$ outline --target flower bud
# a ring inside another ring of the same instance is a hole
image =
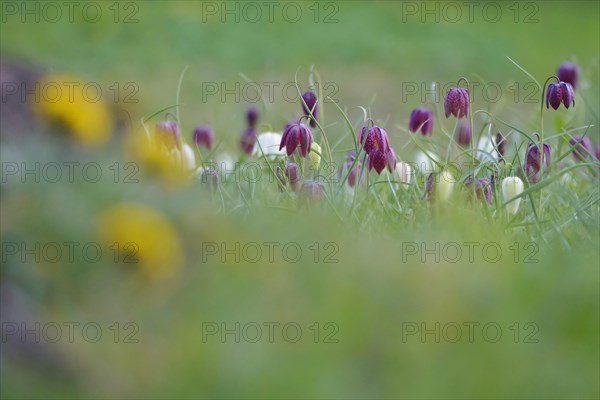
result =
[[[290,183],[291,188],[295,193],[299,189],[300,185],[300,169],[297,163],[292,162],[288,162],[285,169],[285,175],[287,179]]]
[[[195,130],[193,134],[193,139],[197,147],[198,148],[205,147],[209,150],[211,149],[214,139],[214,134],[211,128],[207,126],[198,126]]]
[[[475,183],[475,191],[477,198],[481,200],[483,197],[488,204],[492,204],[493,200],[492,195],[492,185],[490,180],[486,178],[481,178],[483,179],[478,179]],[[467,186],[472,187],[473,183],[473,179],[470,179],[467,184]]]
[[[303,111],[305,116],[309,117],[311,127],[313,128],[317,127],[316,120],[318,117],[318,108],[317,101],[318,103],[317,96],[311,91],[306,91],[302,96],[303,101],[302,106]],[[312,111],[312,117],[310,116]]]
[[[299,193],[299,198],[300,204],[308,204],[315,205],[323,201],[324,199],[323,187],[318,183],[311,180],[307,180],[303,182],[303,183]]]
[[[318,171],[320,166],[321,160],[321,149],[320,145],[315,142],[314,141],[311,145],[311,151],[309,155],[310,161],[311,162],[310,166],[311,170],[316,171]]]
[[[540,144],[530,143],[527,149],[525,157],[525,163],[523,168],[525,176],[531,183],[537,183],[540,178],[540,170],[542,166],[545,171],[551,163],[551,149],[548,144],[544,144],[542,154],[540,154]]]
[[[431,135],[432,133],[434,121],[434,116],[433,112],[429,109],[425,108],[415,108],[411,113],[409,120],[409,130],[414,133],[415,133],[420,129],[423,136]]]
[[[252,128],[256,127],[259,117],[260,114],[258,108],[254,106],[252,106],[248,108],[247,113],[247,117],[248,127]]]
[[[523,192],[524,185],[521,179],[515,176],[503,178],[502,184],[502,188],[503,198],[505,203],[509,201],[519,195]],[[510,214],[515,215],[518,211],[521,200],[521,198],[517,198],[506,205],[507,212]]]
[[[362,165],[361,161],[357,161],[354,165],[354,161],[356,157],[356,151],[352,150],[347,154],[346,159],[340,171],[340,178],[345,177],[348,173],[347,182],[349,187],[353,187],[358,183],[359,175],[360,177],[360,184],[364,183],[366,179],[366,173],[360,176]]]
[[[578,84],[580,71],[578,66],[574,63],[570,62],[565,62],[560,65],[557,74],[559,80],[570,84],[575,90]]]
[[[460,145],[464,147],[468,147],[470,145],[471,141],[471,131],[470,126],[468,122],[463,121],[459,124],[456,135],[457,139],[457,141]]]
[[[256,144],[257,138],[257,134],[255,128],[249,127],[243,132],[242,137],[240,141],[240,146],[243,152],[247,155],[251,155],[254,150]]]

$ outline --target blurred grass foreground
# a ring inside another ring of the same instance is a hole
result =
[[[460,2],[415,1],[279,2],[172,1],[76,2],[0,2],[1,147],[0,396],[4,398],[600,398],[600,90],[600,4],[594,1]],[[376,125],[385,129],[399,169],[371,171],[371,156],[358,144],[362,128]],[[578,66],[573,105],[562,98],[556,110],[544,103],[544,82],[564,64]],[[291,156],[278,147],[286,125],[299,119],[313,130],[309,156],[301,158],[302,144]],[[445,117],[444,96],[463,77],[469,82],[470,114],[465,118]],[[428,109],[435,120],[430,136],[409,131],[410,114],[416,107]],[[507,198],[501,181],[523,177],[519,201]],[[531,160],[530,146],[537,140],[549,147],[552,157]],[[315,92],[319,115],[304,112],[301,93]],[[507,140],[505,154],[498,156],[498,133]],[[469,130],[467,146],[460,143],[460,131]],[[526,175],[537,164],[539,176]]]

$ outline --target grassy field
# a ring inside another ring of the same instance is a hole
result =
[[[246,2],[141,2],[93,2],[103,13],[95,23],[75,9],[72,23],[65,8],[54,23],[52,10],[38,2],[40,22],[20,10],[21,2],[2,2],[0,53],[3,63],[2,106],[6,110],[10,101],[6,64],[22,66],[40,78],[93,82],[102,89],[103,102],[57,102],[65,108],[44,109],[39,102],[19,102],[16,110],[33,108],[34,126],[3,124],[1,202],[2,265],[0,272],[2,339],[0,390],[2,398],[594,398],[600,397],[600,222],[598,161],[590,155],[582,163],[573,156],[569,137],[586,134],[594,147],[600,144],[600,46],[599,3],[591,1],[480,2],[471,17],[463,2],[277,2],[271,23],[263,2],[249,2],[262,11],[258,23]],[[286,157],[267,164],[258,155],[242,156],[238,145],[248,105],[260,107],[260,131],[282,132],[285,124],[302,116],[295,83],[304,91],[312,79],[321,85],[320,127],[311,132],[322,149],[320,169],[314,171],[302,160],[303,178],[323,184],[324,200],[308,204],[288,186],[281,192],[273,173]],[[527,183],[517,214],[509,214],[499,185],[494,186],[492,203],[477,200],[465,185],[471,171],[461,163],[472,160],[471,149],[458,146],[453,139],[457,118],[444,118],[443,94],[463,76],[470,82],[474,141],[500,131],[510,140],[505,161],[478,162],[477,178],[511,177],[526,157],[527,142],[539,132],[552,150],[552,161],[539,183]],[[437,156],[441,165],[462,165],[460,178],[447,200],[423,195],[430,171],[417,168],[410,185],[400,185],[396,176],[369,172],[367,182],[352,189],[328,165],[340,167],[368,118],[386,129],[399,160],[414,162],[421,150]],[[142,118],[150,132],[158,121],[179,118],[184,142],[192,144],[192,130],[199,124],[209,124],[215,132],[215,149],[195,149],[197,161],[223,161],[226,154],[239,164],[234,174],[222,175],[216,189],[136,147],[145,134]],[[575,61],[582,71],[574,108],[543,109],[543,133],[540,124],[541,87],[563,61]],[[408,132],[409,114],[416,107],[431,107],[436,118],[432,137]],[[96,138],[101,127],[127,115],[99,146],[81,139]],[[60,113],[62,125],[49,124],[42,111]],[[291,22],[292,8],[302,10],[298,22]],[[432,82],[437,82],[437,99],[429,93]],[[256,85],[263,90],[260,100],[253,95]],[[462,14],[456,23],[453,3]]]

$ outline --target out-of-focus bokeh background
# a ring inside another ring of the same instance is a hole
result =
[[[490,216],[482,209],[453,204],[433,210],[417,201],[422,188],[415,187],[401,195],[413,211],[400,215],[375,211],[349,216],[330,207],[302,208],[270,185],[242,187],[249,205],[226,209],[227,194],[212,198],[196,185],[178,185],[150,178],[126,157],[128,137],[143,134],[139,121],[158,112],[149,125],[175,111],[178,83],[185,69],[178,100],[182,132],[189,142],[194,126],[207,123],[214,129],[220,151],[237,157],[246,107],[254,103],[261,107],[261,129],[279,131],[301,112],[294,81],[305,91],[313,64],[326,95],[333,97],[359,130],[363,107],[386,128],[399,155],[412,160],[416,147],[405,129],[411,109],[428,104],[437,111],[436,124],[451,131],[454,121],[443,119],[443,89],[465,76],[472,84],[473,109],[483,109],[531,134],[539,130],[540,90],[527,72],[541,84],[565,61],[574,61],[582,68],[575,109],[545,110],[545,135],[564,149],[556,134],[593,124],[585,132],[598,145],[599,93],[600,5],[594,1],[477,2],[473,9],[460,2],[274,2],[272,10],[262,2],[137,1],[59,3],[2,1],[0,47],[2,91],[1,295],[2,315],[1,393],[3,398],[103,397],[313,398],[596,398],[600,395],[598,177],[575,169],[570,185],[549,185],[543,226]],[[77,88],[92,83],[89,94],[100,88],[101,102],[50,103],[28,91],[37,82],[78,82]],[[326,102],[322,119],[332,141],[344,140],[333,154],[339,161],[352,144],[338,108]],[[258,242],[263,254],[256,263],[245,258],[243,248]],[[291,242],[303,252],[296,263],[280,250]],[[96,262],[80,249],[96,242],[103,251]],[[102,176],[95,180],[79,167],[96,162]],[[48,179],[52,163],[60,164],[62,179]],[[68,180],[66,162],[76,163],[74,179]],[[264,243],[279,243],[271,260]],[[38,164],[40,178],[22,171]],[[533,210],[524,198],[520,218]],[[140,246],[135,252],[121,246],[131,241]],[[472,259],[468,255],[470,242],[478,243]],[[78,244],[71,258],[65,243]],[[270,341],[268,323],[278,324]],[[486,253],[490,242],[501,254]],[[455,246],[463,253],[453,263]],[[262,90],[262,101],[257,101],[256,86]],[[254,341],[256,324],[263,335]],[[454,343],[456,324],[462,331]],[[303,332],[293,341],[298,325]]]

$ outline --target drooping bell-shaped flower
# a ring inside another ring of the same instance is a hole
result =
[[[443,169],[438,173],[430,173],[426,180],[424,191],[422,198],[426,198],[430,200],[434,200],[437,202],[446,202],[451,198],[456,181],[456,179],[448,169]]]
[[[324,200],[324,194],[322,185],[314,181],[310,180],[305,180],[302,185],[299,192],[299,200],[301,205],[305,204],[316,205]]]
[[[483,179],[478,179],[475,183],[475,191],[477,198],[481,200],[483,197],[488,204],[492,204],[493,199],[492,196],[492,184],[490,180],[486,178],[481,178]],[[473,183],[472,178],[467,182],[467,186],[472,187]]]
[[[298,164],[292,162],[288,162],[285,168],[284,174],[287,179],[290,183],[291,188],[295,193],[299,189],[300,185],[301,173]]]
[[[471,143],[472,134],[471,133],[470,125],[468,122],[464,121],[458,125],[456,135],[456,139],[459,144],[464,147],[468,147]]]
[[[580,73],[578,65],[574,63],[570,62],[565,62],[560,65],[558,69],[557,75],[559,80],[568,83],[572,86],[574,90],[576,89],[579,81],[579,77]]]
[[[526,152],[524,165],[523,167],[525,175],[529,182],[536,183],[540,180],[540,168],[543,167],[543,171],[547,169],[551,163],[551,149],[548,144],[544,143],[543,147],[543,151],[540,152],[540,145],[536,143],[530,143],[527,148]]]
[[[288,156],[292,155],[297,147],[301,156],[307,158],[310,151],[313,138],[310,128],[301,122],[294,122],[287,124],[280,143],[279,150],[285,148]]]
[[[345,177],[348,173],[347,182],[349,187],[355,187],[359,182],[359,177],[361,184],[365,182],[366,178],[366,174],[361,175],[362,163],[358,159],[355,164],[356,154],[356,150],[351,150],[347,155],[342,167],[339,172],[340,178]]]
[[[568,109],[571,105],[574,106],[575,104],[575,97],[573,88],[570,83],[560,82],[558,83],[554,83],[549,85],[547,89],[546,96],[546,102],[547,108],[552,107],[555,111],[559,107],[561,103]]]
[[[463,88],[451,88],[447,93],[444,101],[445,115],[447,119],[451,114],[459,118],[468,116],[469,112],[470,102],[469,92]]]
[[[214,139],[214,134],[211,128],[207,126],[198,126],[194,131],[193,135],[193,139],[195,143],[198,148],[204,147],[210,150],[212,146]]]
[[[181,138],[180,127],[178,123],[174,121],[163,121],[156,124],[155,128],[155,132],[156,142],[159,148],[163,146],[168,150],[177,149],[181,149]]]
[[[359,141],[360,146],[364,145],[364,149],[368,157],[368,164],[369,170],[374,169],[379,174],[387,167],[391,173],[396,167],[396,157],[394,152],[389,143],[389,139],[387,133],[383,128],[374,125],[367,129],[367,127],[363,127]]]
[[[570,139],[570,143],[573,148],[573,155],[577,161],[584,161],[592,151],[591,146],[590,140],[588,136],[583,136],[577,135]]]
[[[257,140],[257,134],[256,129],[252,127],[247,127],[249,128],[245,129],[240,140],[240,145],[241,149],[246,155],[250,155],[253,153]]]
[[[429,109],[425,108],[415,108],[411,113],[409,120],[409,130],[414,133],[420,130],[423,136],[431,135],[433,130],[434,120],[434,116],[433,112]]]
[[[270,132],[265,132],[257,136],[256,144],[253,150],[252,155],[256,154],[260,157],[265,157],[270,160],[275,160],[279,156],[284,156],[285,152],[279,149],[279,145],[281,141],[282,135],[278,133]]]
[[[522,181],[519,177],[515,176],[503,178],[502,185],[502,191],[504,202],[509,202],[506,206],[507,212],[513,215],[515,215],[518,211],[521,200],[520,198],[510,201],[523,192],[524,185]]]

